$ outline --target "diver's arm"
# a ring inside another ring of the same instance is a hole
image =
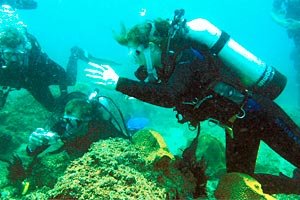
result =
[[[193,78],[193,73],[190,67],[191,63],[186,64],[177,64],[174,71],[172,75],[167,83],[146,83],[119,77],[117,84],[116,90],[121,92],[125,94],[136,98],[143,101],[156,105],[169,108],[175,106],[181,96],[188,88]]]
[[[168,82],[164,83],[148,83],[140,82],[132,80],[125,78],[120,78],[112,68],[108,65],[99,65],[88,63],[92,68],[84,69],[87,73],[86,76],[94,79],[94,83],[103,87],[107,89],[114,89],[128,95],[149,103],[165,107],[174,107],[176,103],[180,101],[181,98],[187,90],[189,90],[192,84],[194,75],[193,69],[196,62],[197,67],[199,63],[199,58],[198,61],[195,54],[187,56],[182,56],[179,58],[184,58],[177,62],[177,65],[175,66],[173,71],[170,75]],[[192,52],[191,48],[189,51]],[[198,66],[201,67],[202,65]]]
[[[66,70],[67,81],[66,81],[68,86],[74,86],[76,84],[77,80],[77,75],[78,67],[78,63],[77,65],[78,58],[72,54],[71,53],[71,57],[70,55],[67,65]]]
[[[28,33],[28,37],[30,41],[32,48],[30,49],[28,63],[29,63],[30,77],[31,79],[35,80],[34,84],[36,85],[32,87],[36,87],[40,83],[45,86],[54,85],[59,85],[61,93],[62,94],[66,94],[67,92],[67,86],[70,85],[70,78],[67,74],[64,68],[57,63],[48,56],[42,49],[37,40],[33,35],[29,34]],[[51,98],[54,98],[53,94]],[[77,71],[75,71],[75,76]],[[76,82],[76,77],[75,80]]]
[[[150,103],[156,105],[166,107],[173,107],[175,103],[175,95],[172,90],[172,89],[167,86],[169,85],[163,84],[146,83],[120,77],[118,82],[117,85],[116,90],[132,97],[134,97],[142,101]]]

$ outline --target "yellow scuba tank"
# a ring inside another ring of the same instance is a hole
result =
[[[287,81],[286,77],[279,72],[273,67],[268,65],[247,50],[231,38],[227,33],[222,31],[205,19],[198,18],[193,20],[186,22],[187,31],[187,36],[196,41],[207,46],[213,54],[218,56],[222,60],[224,64],[232,70],[237,76],[246,89],[250,90],[256,93],[263,95],[272,99],[278,97],[285,87]]]

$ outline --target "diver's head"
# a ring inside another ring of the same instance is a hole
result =
[[[65,123],[65,132],[62,136],[63,138],[68,139],[72,139],[72,138],[81,136],[85,135],[88,131],[89,123],[92,119],[93,114],[93,107],[91,103],[84,99],[73,99],[67,103],[64,114],[63,119]]]
[[[8,67],[13,66],[20,66],[27,65],[28,59],[28,52],[31,47],[31,45],[26,35],[26,30],[24,26],[25,25],[10,23],[12,24],[8,24],[0,26],[0,55],[1,61],[5,62],[4,63],[4,66]]]
[[[167,45],[168,32],[170,25],[167,20],[158,19],[154,21],[147,21],[141,24],[136,25],[128,31],[123,27],[122,32],[114,38],[122,45],[129,47],[129,53],[130,57],[134,60],[136,64],[140,66],[144,66],[147,72],[147,76],[150,75],[156,76],[155,68],[159,68],[162,67],[161,57],[162,53]]]

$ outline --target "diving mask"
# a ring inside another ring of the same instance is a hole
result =
[[[29,64],[27,62],[28,59],[27,58],[26,50],[23,48],[2,48],[1,52],[1,56],[2,66],[3,67],[7,65],[14,64],[25,65]]]
[[[75,137],[81,134],[83,129],[85,126],[90,120],[86,119],[87,120],[80,119],[76,117],[68,115],[64,115],[62,119],[65,124],[65,133],[61,136],[65,139],[70,139]]]
[[[81,126],[83,120],[80,119],[76,117],[72,116],[65,115],[63,118],[63,119],[66,123],[69,128],[76,128],[80,127],[80,124]]]
[[[128,55],[132,63],[139,64],[142,62],[142,58],[141,57],[145,48],[144,47],[143,45],[140,45],[136,47],[129,47],[129,51]]]

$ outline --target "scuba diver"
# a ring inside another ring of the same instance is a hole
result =
[[[18,191],[15,195],[25,195],[31,188],[48,186],[49,187],[54,186],[55,182],[51,181],[47,185],[35,180],[36,178],[33,169],[36,169],[35,166],[39,166],[42,157],[46,155],[54,155],[62,152],[66,152],[68,156],[64,157],[65,161],[64,166],[67,167],[67,163],[81,156],[86,153],[92,144],[97,141],[112,138],[121,138],[131,140],[132,133],[130,129],[135,123],[131,125],[125,122],[123,114],[115,102],[108,96],[101,95],[97,88],[89,96],[80,92],[72,92],[66,95],[62,104],[64,105],[64,112],[59,119],[49,118],[44,128],[38,128],[29,135],[26,149],[22,147],[16,153],[5,159],[0,160],[8,163],[8,173],[7,177],[11,185],[15,187]],[[39,168],[38,171],[48,171]],[[141,129],[145,127],[138,126]]]
[[[113,100],[109,97],[100,95],[99,90],[95,89],[89,96],[80,92],[73,92],[66,95],[63,102],[64,108],[64,112],[59,119],[57,119],[49,118],[44,128],[38,128],[29,135],[28,141],[26,149],[22,147],[18,151],[8,158],[0,160],[8,163],[8,178],[11,184],[18,189],[18,194],[26,194],[28,190],[40,185],[35,185],[33,168],[40,162],[40,158],[48,154],[57,154],[63,151],[67,153],[66,162],[68,162],[81,156],[86,153],[92,144],[102,139],[107,139],[113,137],[128,139],[131,139],[131,135],[127,129],[123,114]]]
[[[155,105],[170,108],[174,108],[177,112],[176,117],[180,123],[188,122],[191,127],[198,128],[197,136],[200,132],[200,122],[207,120],[224,128],[226,135],[226,162],[227,172],[238,172],[248,174],[255,177],[262,185],[263,191],[267,193],[300,193],[299,183],[300,179],[296,177],[290,178],[283,176],[274,176],[266,174],[255,174],[255,165],[259,146],[261,139],[284,158],[299,168],[300,164],[300,130],[288,115],[273,101],[282,91],[286,84],[286,78],[273,67],[268,65],[241,46],[226,33],[204,19],[200,18],[189,21],[183,18],[184,10],[176,10],[172,21],[160,19],[139,24],[126,31],[125,27],[115,38],[122,45],[129,47],[130,54],[140,66],[135,74],[140,81],[119,77],[112,67],[108,65],[98,65],[90,63],[91,68],[85,69],[89,78],[96,84],[108,89],[114,89],[125,94]]]
[[[48,111],[54,111],[58,102],[67,92],[67,86],[75,85],[77,73],[77,60],[79,55],[76,48],[71,49],[71,55],[66,70],[58,64],[49,58],[47,54],[43,52],[38,42],[34,36],[27,32],[26,26],[18,18],[16,12],[2,7],[0,13],[2,22],[0,25],[0,84],[2,88],[0,91],[1,103],[0,107],[2,108],[10,91],[23,88],[29,91],[35,99],[45,107]],[[61,97],[56,99],[49,88],[50,85],[59,85],[60,89]]]
[[[274,0],[273,5],[273,9],[271,15],[274,21],[278,24],[286,29],[288,34],[288,37],[293,40],[294,43],[294,47],[291,53],[291,58],[293,61],[294,68],[296,72],[296,83],[298,94],[298,107],[300,107],[300,52],[300,0]]]
[[[64,109],[63,117],[58,120],[51,128],[37,128],[29,137],[28,145],[26,149],[28,154],[31,156],[36,156],[42,152],[50,146],[53,146],[62,142],[61,150],[66,150],[68,154],[74,157],[82,156],[88,149],[92,143],[102,139],[107,139],[110,137],[118,137],[128,139],[132,138],[131,137],[127,130],[123,115],[118,107],[110,97],[99,95],[99,90],[95,90],[88,98],[84,93],[76,92],[68,94],[65,99],[67,103]],[[118,113],[113,113],[113,107],[115,107]]]
[[[0,0],[0,5],[8,5],[12,7],[14,9],[26,9],[24,10],[32,9],[36,9],[37,7],[37,2],[33,0]]]

